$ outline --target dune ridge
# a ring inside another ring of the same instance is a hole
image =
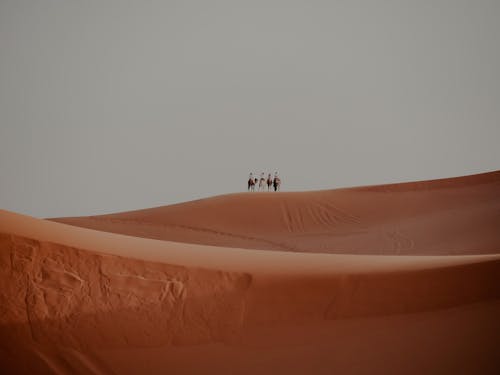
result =
[[[96,217],[44,220],[0,210],[0,368],[3,373],[78,374],[197,373],[244,374],[266,373],[307,374],[416,374],[497,373],[500,368],[498,357],[500,303],[499,172],[420,183],[314,192],[235,194],[164,207]],[[414,243],[411,248],[386,235],[375,236],[397,228]],[[263,208],[265,220],[259,219]]]

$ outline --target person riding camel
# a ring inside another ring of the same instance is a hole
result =
[[[275,172],[273,183],[274,191],[278,191],[280,187],[281,181],[281,180],[278,175],[278,172]]]
[[[251,173],[249,174],[248,185],[248,190],[254,191],[255,187],[255,181],[253,177],[253,173]]]
[[[268,191],[270,191],[273,184],[273,179],[271,175],[271,173],[269,173],[267,179],[267,183]]]
[[[266,181],[264,172],[262,172],[259,180],[259,191],[263,191],[264,189],[264,188]]]

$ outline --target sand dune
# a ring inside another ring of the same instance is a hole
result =
[[[2,373],[109,374],[191,374],[208,373],[231,374],[407,374],[496,374],[500,368],[498,346],[500,339],[500,171],[476,176],[425,182],[315,192],[234,194],[171,206],[97,217],[43,220],[0,210],[0,369]]]
[[[98,230],[156,239],[219,246],[291,251],[356,254],[428,255],[489,254],[498,252],[499,246],[498,230],[500,221],[500,171],[478,175],[430,181],[312,192],[288,193],[250,193],[222,196],[169,206],[101,216],[53,219],[59,222]]]

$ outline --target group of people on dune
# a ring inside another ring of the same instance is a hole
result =
[[[249,174],[248,185],[248,191],[255,191],[257,185],[259,191],[265,191],[265,186],[267,183],[267,190],[269,191],[273,188],[275,192],[280,190],[281,180],[278,175],[278,172],[275,172],[274,179],[269,172],[266,180],[265,176],[265,172],[261,172],[260,178],[255,177],[252,172]]]

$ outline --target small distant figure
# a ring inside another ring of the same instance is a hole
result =
[[[259,191],[264,191],[264,189],[266,181],[264,172],[262,172],[260,177],[259,184]]]
[[[281,179],[279,177],[277,172],[275,172],[273,183],[274,191],[279,191],[281,183]]]
[[[275,192],[280,190],[281,180],[279,176],[278,177],[278,172],[275,172],[274,177],[269,173],[266,180],[264,171],[260,174],[260,178],[255,177],[253,173],[249,174],[247,189],[252,192],[256,191],[256,187],[258,187],[258,191],[265,191],[265,186],[267,183],[267,191],[271,191],[273,188]]]
[[[271,173],[269,173],[267,179],[267,185],[268,191],[270,191],[272,187],[273,183],[273,179],[271,175]]]
[[[255,186],[257,179],[254,179],[253,174],[254,173],[250,173],[248,181],[248,191],[255,191]]]

